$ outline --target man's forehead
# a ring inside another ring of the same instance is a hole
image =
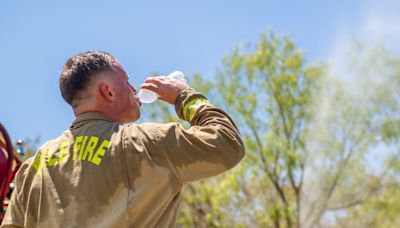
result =
[[[125,74],[123,75],[128,75],[127,73],[121,64],[115,61],[111,63],[111,67],[118,73]]]
[[[122,65],[115,61],[114,60],[111,64],[113,68],[114,68],[121,71],[125,71]]]

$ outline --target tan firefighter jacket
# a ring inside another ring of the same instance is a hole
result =
[[[179,123],[150,123],[123,125],[110,121],[99,113],[91,112],[79,115],[67,131],[56,139],[46,142],[34,156],[23,164],[16,176],[16,187],[2,224],[2,226],[13,225],[23,227],[174,227],[183,184],[204,178],[214,176],[235,166],[244,156],[244,147],[238,131],[232,120],[225,112],[209,103],[204,96],[189,88],[182,92],[178,97],[175,107],[179,117],[190,122],[191,127],[186,129]]]

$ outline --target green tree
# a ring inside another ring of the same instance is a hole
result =
[[[325,66],[316,64],[305,65],[303,54],[288,37],[275,36],[272,32],[262,36],[255,50],[236,50],[224,60],[224,69],[218,73],[218,82],[216,86],[221,95],[220,104],[232,114],[237,121],[243,135],[248,154],[247,158],[243,164],[245,172],[240,184],[241,192],[247,192],[252,207],[247,206],[243,211],[243,217],[251,216],[256,218],[252,225],[276,227],[294,227],[299,226],[304,178],[305,161],[307,157],[305,139],[312,119],[314,95],[319,89],[320,82],[325,73]]]
[[[400,212],[398,208],[399,196],[397,189],[400,183],[399,175],[400,167],[400,105],[400,57],[379,45],[367,48],[358,44],[352,56],[353,61],[351,61],[353,68],[359,75],[357,82],[362,88],[363,105],[368,107],[363,109],[371,112],[368,123],[373,130],[374,139],[381,149],[378,153],[373,156],[374,160],[382,157],[383,162],[376,171],[368,170],[361,172],[363,176],[364,181],[354,182],[352,192],[356,189],[354,185],[360,184],[364,189],[357,194],[352,196],[352,203],[348,205],[345,216],[342,216],[337,219],[337,227],[398,227]],[[354,174],[347,176],[354,176]]]
[[[241,131],[247,148],[248,155],[244,162],[232,171],[213,179],[189,185],[184,197],[185,203],[182,207],[180,222],[187,225],[191,224],[216,227],[236,225],[241,226],[256,225],[265,226],[288,227],[297,226],[299,219],[301,187],[303,182],[304,156],[304,136],[307,124],[311,117],[312,94],[317,90],[320,78],[324,73],[324,65],[313,65],[305,66],[302,52],[296,48],[293,42],[285,37],[277,37],[273,34],[262,35],[256,50],[250,53],[243,53],[238,49],[224,59],[223,70],[218,71],[216,83],[205,82],[198,75],[194,79],[193,86],[203,92],[208,92],[212,102],[225,108],[236,120]],[[162,111],[168,117],[169,112]]]
[[[393,132],[398,131],[390,123],[399,123],[393,116],[398,115],[399,93],[395,83],[387,84],[386,81],[394,80],[394,59],[388,57],[378,48],[364,50],[362,45],[356,45],[344,61],[350,66],[338,76],[325,64],[306,64],[303,53],[289,38],[277,36],[271,32],[261,36],[256,47],[248,46],[236,49],[223,60],[223,64],[212,83],[203,79],[197,74],[189,83],[202,92],[206,93],[211,101],[231,114],[240,129],[246,146],[247,156],[238,167],[218,177],[188,185],[184,193],[184,200],[178,222],[185,226],[208,227],[312,227],[327,224],[324,218],[328,214],[336,218],[335,212],[339,211],[349,215],[354,207],[362,205],[368,197],[378,194],[378,190],[384,185],[384,178],[392,166],[384,166],[377,175],[370,171],[366,159],[370,151],[381,142],[385,134],[388,139],[397,139]],[[152,113],[162,113],[163,120],[174,120],[171,110],[165,105]],[[370,83],[378,76],[385,76],[383,81]],[[340,80],[344,77],[352,80]],[[388,85],[391,91],[388,95]]]

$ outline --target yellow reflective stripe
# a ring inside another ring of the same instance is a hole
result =
[[[190,106],[189,110],[190,108],[189,117],[189,122],[193,117],[196,109],[195,108],[191,108],[194,106]]]
[[[183,111],[183,115],[185,119],[186,120],[190,121],[193,117],[197,109],[202,106],[206,104],[210,104],[208,100],[204,98],[196,98],[198,99],[194,99],[184,106]],[[188,112],[189,110],[189,116],[187,116]]]
[[[183,107],[183,116],[185,119],[186,121],[187,117],[186,116],[188,108],[198,100],[200,99],[204,99],[202,98],[196,98],[198,99],[194,99],[192,100]]]
[[[189,107],[190,111],[189,116],[189,121],[191,121],[194,115],[198,108],[207,104],[210,104],[208,100],[204,99],[204,100],[199,101]]]

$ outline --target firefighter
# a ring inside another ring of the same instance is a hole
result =
[[[149,77],[140,87],[158,93],[160,99],[175,106],[176,113],[180,118],[189,122],[192,127],[184,128],[180,123],[132,123],[140,117],[141,104],[137,96],[137,91],[128,81],[129,77],[120,63],[111,55],[105,52],[89,51],[73,56],[65,64],[60,75],[60,88],[63,99],[73,108],[76,119],[58,138],[46,142],[32,158],[24,162],[16,176],[16,187],[2,224],[3,227],[15,226],[20,227],[174,227],[183,186],[187,183],[216,175],[232,168],[244,157],[245,150],[237,128],[231,118],[222,110],[211,104],[205,96],[182,82],[166,77]]]

